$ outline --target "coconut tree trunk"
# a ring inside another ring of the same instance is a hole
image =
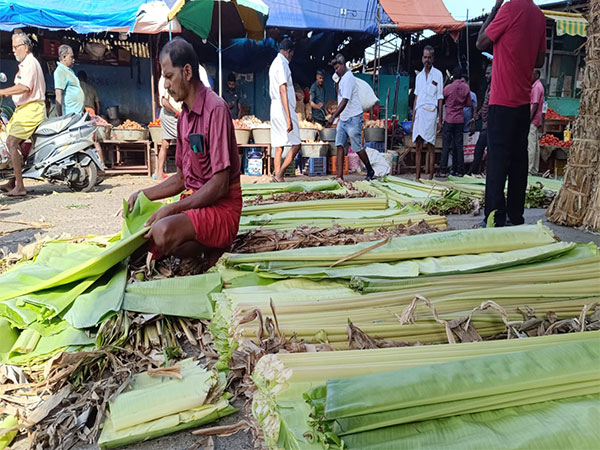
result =
[[[584,73],[583,88],[579,112],[573,127],[573,144],[570,149],[562,188],[548,209],[547,214],[550,220],[557,223],[572,226],[583,226],[590,229],[600,230],[600,68],[600,0],[590,0],[589,9],[587,16],[589,23],[587,30],[586,59],[586,65]]]

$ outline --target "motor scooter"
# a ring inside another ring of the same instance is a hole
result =
[[[94,145],[96,127],[86,114],[70,114],[46,120],[41,123],[31,138],[32,144],[29,152],[22,159],[22,178],[45,179],[53,183],[59,182],[66,183],[71,190],[87,192],[97,184],[98,176],[98,170],[105,170]],[[14,178],[10,156],[4,138],[0,138],[0,180],[8,180]],[[0,72],[0,82],[6,82],[6,75]],[[1,117],[2,128],[6,129],[6,121]]]

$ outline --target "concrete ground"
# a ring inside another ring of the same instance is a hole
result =
[[[7,252],[15,251],[19,244],[24,245],[35,240],[35,234],[56,236],[65,233],[75,236],[90,234],[111,234],[119,231],[122,219],[119,214],[123,202],[133,191],[153,185],[154,181],[147,177],[123,175],[109,178],[89,193],[75,193],[63,186],[51,185],[43,182],[27,181],[26,185],[29,191],[29,196],[21,199],[12,199],[0,194],[0,248]],[[197,449],[201,438],[193,436],[187,430],[172,435],[127,447],[128,450],[178,450]],[[543,209],[526,210],[526,223],[535,223],[540,220],[552,229],[562,241],[588,242],[592,241],[600,246],[600,235],[553,224],[546,219]],[[223,438],[215,438],[214,448],[218,450],[248,450],[254,447],[250,432],[241,432],[232,436]],[[462,215],[448,216],[449,227],[457,229],[471,228],[482,220],[482,216]],[[214,425],[232,424],[244,418],[244,413],[238,413],[221,420]],[[268,182],[268,177],[243,177],[242,182]],[[97,445],[77,446],[76,450],[97,450]],[[364,178],[358,175],[353,175],[347,179],[351,181]]]

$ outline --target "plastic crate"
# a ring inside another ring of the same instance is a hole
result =
[[[368,147],[376,150],[382,154],[385,150],[385,144],[384,142],[370,141],[365,141],[364,146],[366,148]]]
[[[328,173],[333,175],[337,174],[337,164],[336,166],[337,157],[335,156],[330,156],[329,159],[328,169]],[[346,175],[349,173],[349,158],[347,154],[344,159],[344,163],[343,174]]]
[[[285,172],[284,173],[284,177],[295,177],[296,175],[296,160],[293,160],[291,164],[287,167]],[[275,174],[273,161],[271,164],[271,172],[274,176]]]
[[[308,157],[303,159],[302,166],[302,174],[310,176],[325,176],[327,173],[327,157]]]

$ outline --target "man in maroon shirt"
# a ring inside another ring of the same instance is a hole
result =
[[[528,167],[528,154],[527,150],[530,116],[531,73],[535,67],[542,67],[545,58],[546,42],[546,20],[544,15],[532,0],[513,0],[503,6],[504,0],[496,0],[496,4],[479,32],[477,46],[482,52],[494,44],[494,59],[488,117],[488,157],[485,200],[485,213],[487,218],[491,212],[495,211],[495,226],[503,226],[507,223],[519,225],[524,223],[524,209]],[[504,188],[508,177],[508,193],[505,199]]]
[[[452,151],[452,158],[453,174],[459,176],[463,176],[465,172],[464,165],[463,140],[464,122],[464,107],[472,107],[472,101],[468,84],[464,82],[462,75],[462,71],[460,67],[456,67],[453,72],[453,82],[449,84],[445,87],[443,92],[445,104],[445,118],[443,128],[443,146],[440,167],[441,176],[448,176],[448,161],[450,150]]]
[[[158,185],[134,193],[128,201],[131,210],[138,195],[142,191],[151,201],[171,197],[185,191],[180,200],[162,207],[146,223],[151,227],[146,237],[151,241],[153,253],[183,257],[203,256],[213,264],[232,242],[238,231],[242,205],[240,181],[240,162],[231,115],[227,103],[203,85],[199,77],[197,56],[191,44],[180,38],[175,38],[164,46],[160,54],[160,61],[166,88],[175,101],[184,102],[178,122],[176,157],[177,173]]]

